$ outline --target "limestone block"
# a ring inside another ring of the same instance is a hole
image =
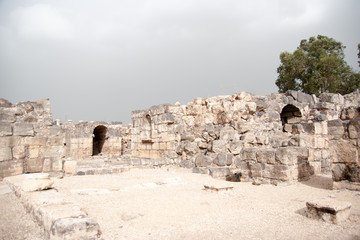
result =
[[[288,166],[279,164],[273,165],[266,164],[262,166],[265,168],[263,170],[262,177],[266,178],[279,180],[282,181],[288,181],[294,178],[292,175],[293,173],[290,171]]]
[[[38,173],[40,174],[35,173],[33,174],[28,174],[24,175],[25,177],[21,183],[21,189],[26,192],[39,191],[49,189],[53,187],[54,181],[50,179],[48,174],[46,173]]]
[[[331,93],[322,93],[320,96],[320,101],[323,102],[327,102],[341,105],[344,104],[344,98],[341,94]]]
[[[100,238],[101,234],[100,228],[98,223],[93,220],[89,218],[60,218],[53,222],[51,229],[51,234],[50,239],[56,240],[65,239],[96,239]]]
[[[318,148],[328,148],[328,142],[327,138],[323,137],[318,137],[320,136],[316,137],[315,138],[315,146],[313,147]]]
[[[45,146],[41,148],[42,155],[46,158],[58,157],[62,157],[64,150],[63,146]],[[78,150],[80,150],[79,148]]]
[[[351,142],[353,141],[343,140],[337,140],[335,141],[331,141],[329,146],[330,154],[333,163],[357,163],[358,161],[358,148]]]
[[[307,210],[306,216],[310,218],[322,220],[329,223],[338,224],[344,221],[349,217],[350,213],[351,203],[343,201],[339,201],[334,199],[318,199],[320,200],[315,200],[306,202]]]
[[[12,149],[13,158],[18,159],[24,159],[26,154],[25,153],[25,146],[19,145],[18,146],[14,146]]]
[[[250,162],[249,165],[250,170],[249,173],[250,177],[255,178],[263,177],[262,176],[262,164],[258,163],[254,163]]]
[[[26,159],[26,172],[29,173],[34,173],[41,172],[43,168],[43,162],[41,158],[28,158],[30,159]]]
[[[198,167],[207,167],[211,165],[213,161],[212,160],[211,158],[202,154],[199,154],[195,159],[195,166]]]
[[[274,164],[275,164],[275,151],[272,149],[258,149],[260,150],[256,152],[256,156],[257,162],[261,163]]]
[[[188,141],[184,141],[183,143],[184,145],[184,149],[185,153],[192,156],[199,152],[199,149],[197,143]]]
[[[313,148],[315,145],[315,137],[313,135],[301,134],[299,136],[299,145],[300,147],[304,147]]]
[[[3,161],[11,160],[12,158],[12,151],[10,147],[6,147],[0,146],[0,162]]]
[[[29,154],[29,158],[38,158],[39,156],[39,147],[37,146],[29,146],[28,148]]]
[[[343,127],[343,122],[339,119],[335,120],[328,121],[328,132],[331,138],[338,139],[342,138],[345,132],[344,125]]]
[[[327,123],[326,121],[322,122],[315,122],[314,125],[315,134],[320,135],[326,135],[328,134],[328,130]]]
[[[346,165],[344,164],[333,163],[331,167],[332,173],[332,177],[334,181],[341,181],[346,179]]]
[[[246,102],[246,103],[245,105],[249,113],[252,114],[255,112],[256,112],[256,108],[257,106],[255,102]]]
[[[16,117],[14,111],[12,111],[10,107],[9,109],[0,108],[0,122],[3,122],[12,123],[16,121]]]
[[[226,145],[227,145],[226,141],[222,140],[214,140],[212,143],[212,151],[216,153],[225,153],[227,152],[227,148]]]
[[[11,136],[12,134],[12,128],[10,123],[0,122],[0,137],[7,136]]]
[[[241,141],[232,141],[231,143],[230,141],[229,150],[232,154],[236,155],[240,154],[240,153],[242,149],[242,145]]]
[[[229,141],[234,140],[235,132],[234,128],[229,126],[227,126],[220,129],[220,140]]]
[[[64,162],[64,173],[67,174],[75,175],[77,170],[77,161],[73,160],[68,160]]]
[[[51,172],[52,170],[52,164],[51,159],[45,158],[47,159],[44,159],[43,163],[43,167],[42,171],[45,172]]]
[[[228,154],[220,153],[218,154],[217,154],[213,162],[215,164],[218,166],[228,166],[232,164],[232,160],[233,156],[232,154]]]
[[[209,169],[210,175],[214,178],[225,179],[228,174],[229,176],[230,172],[229,168],[219,167],[215,168],[211,168]]]
[[[24,142],[24,145],[35,146],[46,146],[47,138],[45,137],[40,136],[37,136],[33,137],[25,137],[23,138]]]
[[[17,136],[34,136],[34,132],[33,125],[29,123],[15,123],[14,126],[14,135]]]
[[[23,173],[23,160],[12,160],[8,161],[1,161],[0,164],[0,179],[10,176],[18,175]]]
[[[54,158],[50,158],[52,162],[52,171],[61,171],[63,170],[63,166],[62,159],[59,157],[52,157]]]
[[[244,148],[241,152],[240,156],[242,160],[249,161],[256,161],[256,156],[257,148]]]
[[[309,162],[310,167],[313,169],[313,174],[316,175],[321,174],[321,162]]]
[[[350,123],[348,129],[349,133],[349,137],[352,139],[359,139],[360,137],[360,118],[356,118],[356,119],[350,121]]]
[[[309,155],[308,150],[307,148],[297,147],[283,147],[277,149],[275,155],[275,161],[285,165],[293,165],[298,163],[298,159],[303,158],[308,158]]]

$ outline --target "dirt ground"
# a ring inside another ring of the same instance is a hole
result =
[[[360,192],[344,190],[327,190],[332,185],[327,178],[317,177],[307,182],[281,186],[265,185],[256,186],[249,183],[235,183],[214,179],[207,175],[195,174],[186,169],[172,168],[160,169],[135,169],[116,175],[80,176],[66,177],[62,179],[55,179],[54,187],[67,198],[79,204],[90,216],[98,222],[103,233],[102,238],[106,240],[121,239],[228,239],[360,239]],[[40,229],[25,212],[18,199],[11,193],[0,194],[0,239],[43,239]],[[331,198],[352,203],[351,215],[348,220],[338,225],[310,219],[304,216],[307,201],[324,197]],[[221,192],[208,191],[204,190],[204,185],[234,185],[233,190]]]
[[[31,216],[27,214],[23,206],[20,201],[4,182],[0,182],[0,239],[3,240],[40,240],[44,239],[44,234],[40,227],[34,222]]]
[[[195,174],[186,169],[171,168],[161,169],[134,169],[119,175],[83,176],[68,177],[56,180],[55,187],[69,198],[81,204],[92,218],[100,224],[104,239],[236,239],[360,239],[360,193],[346,190],[332,190],[322,189],[330,187],[329,179],[318,177],[307,182],[286,186],[263,185],[255,186],[250,183],[232,183],[220,180],[214,179],[207,175]],[[352,213],[349,219],[340,225],[336,225],[310,219],[304,216],[307,201],[317,199],[327,197],[352,203]],[[204,184],[215,185],[234,185],[234,190],[223,192],[204,191]]]

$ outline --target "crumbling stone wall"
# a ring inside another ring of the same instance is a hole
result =
[[[52,124],[52,118],[50,108],[50,103],[48,99],[40,100],[36,102],[22,102],[14,105],[4,99],[0,99],[0,179],[6,176],[16,175],[24,173],[41,172],[58,172],[62,171],[62,158],[64,154],[64,149],[62,144],[63,140],[63,132],[61,127]]]
[[[16,104],[12,104],[6,100],[0,98],[0,179],[5,177],[24,173],[47,172],[55,174],[62,174],[63,170],[63,162],[67,159],[72,159],[76,160],[80,159],[91,158],[93,154],[93,138],[95,126],[104,126],[106,129],[106,137],[102,146],[101,156],[112,158],[130,156],[131,144],[130,126],[119,123],[90,122],[88,123],[83,122],[75,124],[70,121],[64,124],[55,124],[52,119],[50,108],[50,103],[48,99],[42,100],[35,102],[23,102]]]
[[[174,163],[184,167],[194,168],[194,171],[208,173],[216,177],[223,177],[239,172],[243,180],[257,179],[266,182],[286,181],[290,182],[305,179],[314,174],[329,173],[333,170],[333,159],[329,156],[334,146],[339,144],[330,142],[328,126],[333,126],[331,121],[339,121],[343,111],[351,111],[359,105],[359,96],[355,94],[344,97],[338,94],[323,94],[320,98],[295,91],[290,91],[285,94],[273,94],[265,96],[257,96],[247,93],[242,93],[229,96],[220,96],[209,98],[198,98],[185,105],[159,105],[143,111],[133,111],[132,116],[133,125],[132,132],[132,158],[146,158],[158,164],[161,159],[168,158]],[[341,169],[346,165],[346,169],[359,169],[359,163],[357,159],[357,135],[355,140],[346,142],[346,147],[352,146],[352,166],[344,163],[345,155],[338,158],[342,162]]]

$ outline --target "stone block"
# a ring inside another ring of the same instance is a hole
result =
[[[101,234],[100,228],[98,223],[93,220],[89,218],[60,218],[53,222],[51,229],[51,239],[96,239],[100,238]]]
[[[230,142],[229,150],[232,154],[236,155],[240,154],[240,153],[242,149],[242,143],[239,141],[234,141]]]
[[[351,203],[343,201],[339,201],[334,199],[318,199],[320,200],[315,200],[306,202],[307,210],[306,216],[313,219],[317,219],[322,220],[329,223],[338,224],[344,221],[349,217],[350,213]]]
[[[327,123],[326,121],[322,122],[315,122],[314,125],[315,134],[318,135],[326,135],[328,134],[328,130]]]
[[[256,148],[245,148],[242,150],[240,155],[242,160],[249,161],[256,161],[256,152],[259,150]]]
[[[227,126],[220,129],[220,139],[225,141],[229,141],[234,140],[235,135],[235,131],[233,127]]]
[[[209,174],[209,170],[208,168],[200,167],[196,167],[194,168],[193,168],[192,172],[195,173],[205,174]]]
[[[29,173],[37,173],[42,171],[43,167],[43,162],[41,158],[28,158],[30,159],[26,159],[26,172]]]
[[[24,175],[25,177],[21,184],[21,189],[26,192],[39,191],[45,190],[47,189],[51,189],[54,183],[54,181],[50,179],[48,174],[46,173],[42,173],[36,174],[28,174]]]
[[[348,130],[349,134],[349,137],[352,139],[356,139],[360,138],[360,118],[356,118],[356,119],[351,120],[349,124]]]
[[[63,170],[63,166],[62,159],[58,157],[53,157],[55,158],[50,158],[52,163],[52,171],[59,172],[57,171],[61,171]]]
[[[12,158],[12,151],[10,147],[6,147],[0,146],[0,162],[3,161],[11,160]]]
[[[29,146],[28,148],[29,154],[29,158],[38,158],[39,156],[39,147],[37,146]]]
[[[45,159],[44,159],[43,163],[43,167],[42,171],[45,172],[51,172],[52,170],[52,164],[51,159],[47,158]]]
[[[209,171],[211,176],[215,178],[224,179],[225,181],[226,176],[231,173],[230,172],[229,168],[226,168],[220,167],[218,168],[210,168]]]
[[[337,163],[357,163],[358,161],[358,148],[354,145],[352,141],[344,140],[338,140],[336,141],[331,141],[330,144],[329,148],[330,152],[330,156],[332,160],[332,162]]]
[[[263,173],[262,177],[266,178],[279,180],[282,181],[288,181],[294,178],[291,175],[291,173],[288,166],[278,164],[274,165],[265,164],[264,166]]]
[[[207,167],[211,165],[212,163],[212,159],[208,156],[202,155],[204,154],[199,154],[195,159],[195,166],[198,167]]]
[[[299,147],[284,147],[276,149],[275,158],[276,162],[286,165],[293,165],[298,163],[298,159],[303,158],[308,158],[309,155],[308,150],[307,148]]]
[[[26,155],[25,148],[25,146],[18,145],[20,146],[16,146],[12,148],[12,150],[13,158],[18,159],[24,159]]]
[[[64,173],[67,174],[75,175],[77,170],[77,161],[73,160],[68,160],[64,162]]]
[[[228,166],[232,164],[232,159],[233,155],[232,154],[228,154],[221,153],[217,154],[213,162],[218,166]]]
[[[10,176],[18,175],[23,173],[23,160],[12,160],[8,161],[4,161],[0,162],[0,179]]]
[[[14,135],[17,136],[34,136],[34,132],[33,125],[29,123],[15,123],[14,126]]]
[[[254,163],[250,162],[248,166],[249,166],[250,171],[249,172],[250,177],[255,178],[263,177],[262,176],[262,166],[263,164],[258,163]]]
[[[7,136],[12,136],[12,127],[10,123],[8,123],[0,122],[0,137]]]
[[[262,163],[275,164],[275,151],[272,149],[259,149],[256,154],[256,156],[257,162]]]
[[[227,149],[226,144],[227,146],[226,141],[222,140],[214,140],[212,143],[212,151],[216,153],[226,153]]]
[[[345,128],[344,130],[343,122],[339,119],[335,120],[328,121],[328,132],[331,138],[335,139],[339,139],[342,138],[345,133]]]

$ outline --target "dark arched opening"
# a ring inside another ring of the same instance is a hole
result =
[[[102,152],[102,150],[104,143],[106,139],[107,129],[105,126],[101,125],[100,125],[96,127],[95,128],[93,132],[93,156],[98,155]]]
[[[291,104],[287,104],[282,110],[281,115],[281,120],[284,127],[286,123],[287,124],[295,124],[300,122],[301,120],[302,115],[300,109],[295,106]]]

